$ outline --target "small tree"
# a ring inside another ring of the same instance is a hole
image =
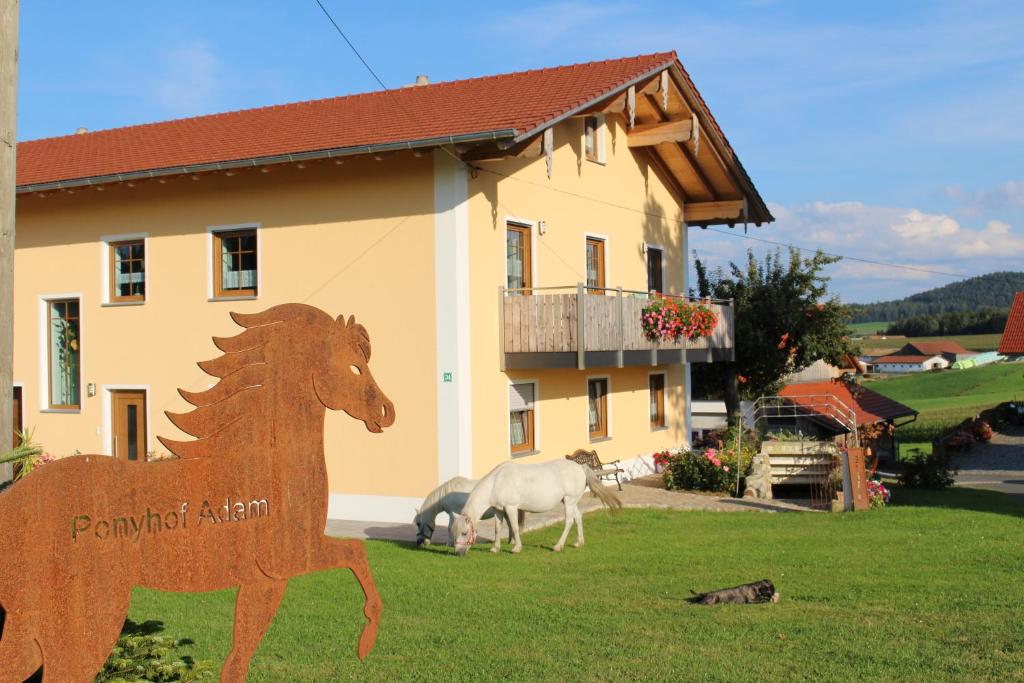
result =
[[[807,259],[802,258],[798,250],[791,248],[787,266],[779,250],[766,255],[763,264],[748,250],[746,268],[731,262],[728,274],[720,267],[710,272],[700,259],[695,259],[699,296],[733,300],[735,308],[735,362],[693,364],[693,375],[695,384],[723,394],[731,421],[738,412],[740,399],[777,394],[784,376],[801,369],[820,359],[835,364],[854,351],[848,339],[849,309],[827,291],[828,278],[822,272],[825,267],[840,259],[820,252]]]

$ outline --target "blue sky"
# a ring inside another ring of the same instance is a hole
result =
[[[435,81],[673,49],[677,51],[779,221],[751,235],[962,275],[1024,267],[1024,3],[1014,0],[862,2],[853,3],[752,0],[733,2],[660,2],[394,3],[387,6],[324,1],[386,85],[398,86],[425,72]],[[373,90],[377,85],[337,36],[313,1],[66,2],[34,0],[22,3],[19,139],[29,139],[156,120]],[[892,298],[951,281],[948,277],[848,261],[832,267],[833,286],[848,302]],[[739,258],[748,246],[761,253],[765,245],[703,231],[692,234],[691,246],[714,265]]]

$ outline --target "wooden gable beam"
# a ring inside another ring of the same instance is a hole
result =
[[[635,126],[628,132],[627,143],[630,148],[651,146],[667,142],[673,142],[680,143],[688,141],[691,137],[692,131],[692,119],[663,121],[659,123],[643,124]]]
[[[684,205],[684,219],[687,224],[728,222],[736,222],[743,219],[745,208],[745,200],[738,200],[713,201],[705,202],[692,202]]]
[[[681,151],[687,162],[694,172],[695,177],[705,193],[709,195],[714,199],[718,199],[718,194],[708,178],[698,163],[695,156],[684,142],[678,142],[678,147]],[[647,95],[647,101],[658,117],[663,122],[667,121],[669,117],[668,113],[662,109],[657,97],[651,95]],[[687,118],[690,122],[692,127],[692,118]],[[690,132],[692,137],[693,130],[691,126]]]

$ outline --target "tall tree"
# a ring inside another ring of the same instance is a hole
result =
[[[712,395],[723,395],[731,418],[738,414],[740,398],[754,398],[777,393],[784,377],[821,359],[836,365],[853,350],[846,334],[851,311],[827,291],[828,279],[822,269],[840,259],[820,252],[805,260],[796,249],[790,249],[788,265],[778,250],[766,255],[763,264],[748,250],[745,268],[732,262],[727,272],[720,268],[710,271],[700,259],[695,259],[699,296],[734,300],[735,314],[735,362],[695,364],[693,370],[694,385]]]

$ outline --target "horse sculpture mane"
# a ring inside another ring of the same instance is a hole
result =
[[[178,388],[179,394],[196,409],[185,413],[165,412],[170,421],[183,432],[195,437],[196,441],[180,441],[158,436],[159,441],[179,458],[207,457],[216,451],[212,438],[248,418],[260,419],[260,397],[275,380],[282,378],[281,367],[298,359],[318,364],[328,348],[325,343],[337,324],[345,325],[343,315],[336,321],[319,309],[297,303],[273,307],[257,314],[230,313],[234,322],[245,329],[234,337],[214,337],[213,342],[224,354],[217,358],[196,363],[206,374],[218,378],[218,382],[209,389],[197,393]],[[369,337],[363,325],[354,325],[356,342],[368,361],[370,352]]]

